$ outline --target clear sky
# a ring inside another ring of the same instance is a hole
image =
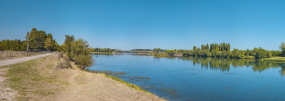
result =
[[[231,48],[244,49],[252,49],[255,47],[261,47],[268,50],[279,50],[279,46],[281,42],[285,42],[285,0],[195,0],[88,0],[14,0],[0,0],[0,40],[5,39],[18,39],[25,40],[25,34],[33,28],[46,31],[46,33],[51,33],[59,44],[63,44],[66,35],[73,35],[77,38],[82,38],[88,41],[91,47],[121,49],[126,50],[139,48],[144,49],[162,48],[163,49],[191,49],[195,45],[199,47],[203,44],[218,43],[225,42],[231,44]]]

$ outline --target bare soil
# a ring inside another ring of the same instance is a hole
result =
[[[7,72],[9,68],[0,68],[0,101],[4,100],[3,101],[7,100],[10,101],[14,99],[17,93],[18,92],[14,90],[4,84],[4,80],[8,79],[5,77],[4,76]]]

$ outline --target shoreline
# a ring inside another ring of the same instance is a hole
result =
[[[137,86],[133,84],[128,83],[120,79],[106,74],[92,73],[87,71],[81,70],[72,62],[73,69],[55,69],[56,65],[60,62],[56,58],[57,53],[53,55],[32,60],[26,62],[5,66],[0,67],[0,69],[5,69],[9,68],[8,73],[3,76],[8,77],[4,82],[7,86],[13,89],[18,92],[18,93],[14,100],[77,100],[75,101],[84,100],[100,100],[123,101],[127,100],[131,101],[136,100],[151,100],[164,101],[165,99],[159,97],[149,92],[144,90]]]

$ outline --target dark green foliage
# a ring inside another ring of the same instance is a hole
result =
[[[178,52],[182,52],[184,55],[191,56],[196,56],[211,57],[209,56],[218,57],[236,58],[240,58],[242,59],[247,58],[245,59],[250,59],[257,58],[255,59],[269,58],[273,56],[279,56],[283,53],[280,51],[271,51],[265,50],[260,47],[261,48],[255,48],[252,50],[247,49],[246,51],[243,50],[233,49],[233,51],[230,51],[230,44],[222,43],[218,44],[217,43],[213,44],[210,44],[210,47],[208,48],[209,45],[201,45],[202,48],[200,50],[199,46],[198,49],[195,45],[193,48],[193,50],[178,50]],[[284,57],[285,55],[285,50],[284,52]]]
[[[65,48],[66,53],[67,51],[67,56],[70,57],[70,54],[72,50],[71,49],[71,43],[74,42],[75,39],[73,35],[72,36],[66,35],[65,36],[66,38],[64,42]]]
[[[94,62],[93,58],[91,57],[93,56],[87,55],[77,55],[79,56],[75,56],[74,59],[76,63],[77,64],[81,66],[81,68],[91,67]]]
[[[74,36],[64,35],[66,36],[65,43],[61,46],[60,47],[61,49],[59,50],[64,50],[61,48],[66,48],[64,49],[67,54],[68,57],[76,62],[76,64],[80,65],[82,69],[86,69],[86,67],[91,67],[94,62],[94,61],[91,55],[90,54],[90,53],[92,49],[91,48],[87,48],[89,47],[88,42],[83,39],[80,39],[74,40],[75,38]]]
[[[36,27],[35,29],[34,27],[30,33],[29,42],[30,47],[29,45],[29,48],[32,50],[44,50],[44,43],[47,37],[46,33],[44,32],[46,31],[37,31]]]
[[[266,58],[268,57],[268,53],[272,54],[268,51],[268,52],[260,47],[257,51],[255,57],[255,58],[259,59]],[[271,57],[271,56],[270,55],[270,57]]]
[[[196,46],[195,47],[194,45],[193,50],[196,50]]]
[[[154,48],[153,51],[158,52],[162,50],[159,48]]]
[[[275,50],[273,50],[269,52],[273,53],[272,54],[272,56],[281,56],[282,55],[282,51],[278,50],[273,51]]]
[[[29,44],[30,44],[29,46],[29,50],[44,50],[45,41],[47,37],[52,39],[52,40],[53,46],[51,49],[52,50],[57,50],[58,45],[56,41],[51,38],[53,38],[51,33],[47,35],[46,36],[45,31],[37,31],[36,28],[33,28],[31,32],[30,31],[30,35],[31,36],[27,37],[30,41]],[[27,49],[27,42],[26,40],[22,41],[17,39],[13,40],[5,39],[7,40],[2,39],[4,40],[0,41],[0,50],[18,51],[23,51]]]
[[[90,55],[91,49],[87,47],[89,47],[88,42],[83,39],[77,39],[76,41],[72,42],[71,43],[71,52],[69,54],[70,58],[72,59],[77,56],[82,55]]]
[[[110,52],[115,51],[115,49],[105,48],[94,48],[93,47],[92,52]]]

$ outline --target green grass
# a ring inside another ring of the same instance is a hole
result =
[[[269,61],[284,61],[285,63],[285,57],[273,57],[269,58],[264,58],[260,60]]]
[[[167,53],[154,53],[154,57],[169,57]]]
[[[130,83],[127,83],[127,82],[120,79],[116,77],[109,75],[108,75],[104,73],[100,73],[103,75],[114,80],[122,83],[130,87],[138,90],[149,94],[153,95],[153,94],[141,88],[140,87]]]
[[[108,55],[112,55],[112,52],[90,52],[91,54],[95,54]]]

